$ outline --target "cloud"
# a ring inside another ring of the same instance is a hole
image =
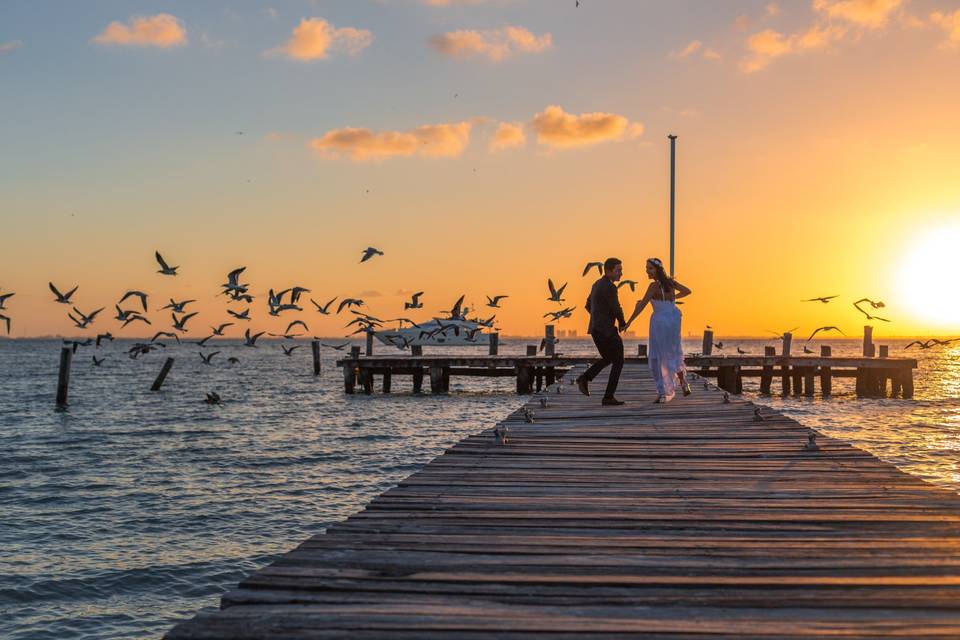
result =
[[[960,8],[952,13],[945,13],[938,11],[930,14],[930,18],[932,23],[942,28],[947,33],[947,40],[940,44],[941,48],[951,49],[960,47]]]
[[[552,47],[552,36],[549,32],[539,36],[522,27],[508,25],[500,29],[478,31],[474,30],[459,30],[433,36],[429,41],[432,47],[441,54],[455,58],[486,57],[496,63],[518,53],[540,53]]]
[[[126,25],[117,21],[112,22],[99,34],[91,40],[95,43],[105,45],[132,46],[151,46],[166,48],[187,44],[187,37],[186,32],[180,20],[171,14],[161,13],[153,16],[132,16]]]
[[[376,132],[366,128],[342,128],[329,131],[319,138],[310,141],[309,146],[317,152],[334,157],[349,156],[351,160],[358,162],[377,161],[392,157],[408,157],[416,155],[428,157],[455,157],[461,155],[469,142],[472,123],[467,122],[425,125],[406,131],[384,131]]]
[[[699,40],[694,40],[687,44],[680,52],[671,52],[669,57],[673,59],[684,59],[699,53],[701,58],[708,60],[719,60],[721,57],[720,53],[711,48],[704,48],[703,43]]]
[[[693,40],[683,49],[680,52],[672,54],[672,58],[673,57],[681,59],[686,58],[700,50],[702,46],[702,42],[699,40]]]
[[[774,60],[783,56],[826,47],[832,43],[840,40],[848,33],[844,27],[814,25],[805,32],[787,35],[772,29],[768,29],[751,35],[747,40],[746,46],[750,54],[741,61],[740,67],[744,72],[751,73],[764,69]]]
[[[576,115],[567,113],[559,106],[551,105],[532,119],[532,127],[537,134],[538,143],[554,148],[569,148],[587,146],[602,142],[620,140],[641,135],[644,127],[641,123],[632,123],[626,118],[616,114],[599,112]]]
[[[266,52],[267,55],[284,55],[295,60],[306,62],[327,58],[332,51],[345,51],[354,56],[373,42],[373,35],[369,30],[350,27],[338,28],[322,18],[303,18],[293,30],[291,37],[284,45]]]
[[[526,134],[521,123],[515,123],[501,122],[491,140],[489,146],[489,151],[500,151],[523,146],[526,142]]]
[[[12,41],[0,44],[0,55],[10,52],[18,48],[23,45],[23,42],[19,40]]]
[[[765,9],[768,16],[775,16],[780,14],[780,8],[777,2],[771,2],[766,5]]]
[[[842,20],[865,28],[876,29],[885,26],[891,14],[903,4],[903,0],[813,0],[814,10],[828,18]]]

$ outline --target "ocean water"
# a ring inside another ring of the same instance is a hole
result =
[[[209,344],[203,352],[220,351],[210,367],[202,364],[195,346],[176,346],[132,360],[124,354],[130,343],[118,340],[96,352],[108,358],[101,368],[92,366],[93,347],[82,348],[74,359],[68,412],[53,409],[60,343],[55,340],[0,340],[0,637],[12,640],[66,638],[155,638],[200,607],[217,605],[220,593],[314,533],[360,509],[365,502],[420,467],[465,435],[489,427],[521,404],[511,378],[453,378],[450,396],[412,395],[407,376],[394,380],[392,395],[344,395],[335,352],[324,350],[323,375],[312,376],[309,344],[285,357],[276,341],[251,350],[231,341]],[[833,398],[761,398],[807,425],[849,441],[933,483],[960,491],[960,343],[947,347],[905,353],[920,359],[914,400],[854,398],[851,380],[835,380]],[[178,358],[161,392],[148,391],[167,354]],[[563,339],[557,349],[567,353],[594,353],[591,342]],[[834,355],[856,355],[861,347],[857,341],[832,341]],[[758,354],[767,341],[727,341],[728,352],[738,346]],[[528,341],[504,340],[500,353],[521,353]],[[222,407],[202,403],[206,391],[217,391],[225,401]],[[888,341],[892,355],[902,355],[905,341]],[[747,381],[746,394],[755,394],[757,381]],[[685,344],[688,353],[699,349],[698,341]],[[636,353],[636,341],[628,341],[627,353]],[[229,356],[240,357],[239,365],[228,366]]]

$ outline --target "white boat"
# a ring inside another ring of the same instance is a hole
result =
[[[374,336],[383,343],[403,349],[413,346],[489,346],[489,334],[483,333],[484,325],[465,319],[435,319],[415,326],[392,330],[382,330],[374,332]]]

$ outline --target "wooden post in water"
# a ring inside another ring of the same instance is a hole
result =
[[[706,329],[708,330],[704,330],[703,336],[702,347],[702,355],[708,356],[712,354],[714,334],[712,330]]]
[[[431,393],[437,394],[442,392],[443,388],[443,367],[439,364],[434,364],[430,366],[430,379]]]
[[[904,368],[901,381],[902,383],[902,397],[905,399],[909,399],[913,397],[914,390],[913,373],[912,368]]]
[[[832,393],[832,378],[831,367],[827,366],[820,366],[820,377],[821,393],[823,397],[829,397]],[[828,345],[821,345],[820,353],[821,357],[832,357],[832,347]]]
[[[782,356],[786,357],[790,357],[791,353],[792,345],[792,333],[787,332],[782,335]]]
[[[356,368],[354,362],[343,362],[344,390],[346,394],[354,394],[356,381]]]
[[[793,394],[798,396],[802,394],[803,390],[802,385],[804,367],[794,365],[791,370],[792,376]]]
[[[360,355],[360,348],[361,347],[353,345],[355,346],[351,346],[350,353],[350,357],[353,359],[359,359]]]
[[[168,374],[174,363],[174,357],[168,357],[165,361],[156,379],[151,387],[151,391],[155,392],[160,390]]]
[[[526,350],[526,355],[529,356],[536,356],[538,351],[538,349],[537,345],[527,345]]]
[[[532,379],[532,366],[525,364],[518,364],[516,373],[517,377],[517,394],[522,395],[531,393],[533,380]]]
[[[444,393],[448,393],[450,389],[450,366],[443,366],[442,369],[441,376],[442,390]]]
[[[761,394],[770,394],[771,390],[771,385],[773,377],[773,366],[771,365],[764,364],[761,371],[760,390]],[[764,354],[765,358],[775,357],[775,347],[767,346],[764,349]]]
[[[423,345],[411,345],[411,356],[416,357],[421,357],[423,354]]]
[[[806,397],[814,397],[815,371],[815,367],[811,366],[807,366],[803,368],[804,377],[803,380],[803,392]]]
[[[873,326],[865,326],[863,336],[863,357],[875,357],[873,340]]]
[[[386,394],[392,393],[391,392],[392,372],[389,368],[382,374],[382,392]]]
[[[648,355],[648,346],[645,344],[638,344],[638,357],[647,357]]]
[[[374,336],[372,331],[368,331],[366,334],[366,343],[365,356],[372,356],[373,354]]]
[[[551,357],[555,355],[555,325],[545,325],[545,355]]]
[[[312,356],[313,360],[313,375],[318,377],[321,373],[321,355],[320,342],[314,339],[311,343]]]
[[[72,355],[72,347],[65,346],[61,348],[59,364],[58,382],[56,396],[56,405],[59,410],[66,410],[68,403],[68,393]]]
[[[717,386],[726,391],[732,393],[736,393],[736,380],[737,376],[736,367],[732,366],[719,366],[718,371]]]
[[[889,355],[889,345],[880,345],[879,348],[878,358],[887,358]]]
[[[360,368],[360,380],[364,395],[371,395],[373,391],[373,381],[374,375],[371,369],[367,368]]]
[[[493,356],[498,355],[499,339],[499,333],[493,331],[489,336],[489,355]]]
[[[417,366],[413,372],[413,393],[421,393],[424,374],[423,367]]]

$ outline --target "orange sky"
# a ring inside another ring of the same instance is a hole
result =
[[[45,283],[80,287],[76,299],[81,310],[111,305],[127,287],[148,290],[156,309],[170,297],[198,299],[195,335],[227,318],[216,289],[230,269],[244,264],[255,294],[253,330],[275,330],[301,317],[316,335],[339,335],[346,320],[306,313],[267,318],[263,294],[269,287],[308,286],[317,300],[346,295],[367,299],[369,313],[382,317],[402,316],[405,291],[424,290],[425,313],[447,308],[461,293],[480,304],[486,294],[510,294],[497,316],[505,334],[541,333],[548,278],[568,283],[567,298],[579,310],[559,328],[585,330],[582,303],[592,279],[579,276],[584,263],[614,255],[624,260],[626,277],[642,280],[645,257],[667,257],[668,132],[679,134],[677,277],[695,292],[683,308],[685,332],[699,333],[708,322],[723,336],[835,324],[857,336],[864,323],[850,303],[863,295],[888,303],[877,335],[960,334],[960,307],[950,299],[960,268],[948,251],[931,256],[923,247],[939,238],[960,238],[960,82],[960,47],[954,46],[947,16],[960,15],[957,2],[848,2],[722,3],[697,16],[692,2],[649,8],[614,2],[558,11],[552,3],[491,2],[438,8],[415,2],[337,8],[304,25],[305,10],[273,16],[252,8],[235,18],[184,7],[159,24],[161,44],[104,43],[104,37],[140,38],[131,16],[91,15],[50,44],[27,8],[0,21],[0,43],[21,42],[0,55],[0,100],[13,107],[0,126],[8,150],[0,162],[5,241],[0,260],[0,292],[17,291],[7,304],[14,336],[71,333],[64,306],[53,304]],[[176,279],[155,274],[154,249],[182,268]],[[367,244],[387,253],[361,265],[356,262]],[[840,295],[829,306],[799,301],[818,295]],[[105,317],[92,328],[124,335]],[[637,296],[623,289],[620,296],[628,314]],[[311,28],[319,40],[293,42]],[[133,35],[106,28],[117,20]],[[159,329],[167,314],[150,314]]]

